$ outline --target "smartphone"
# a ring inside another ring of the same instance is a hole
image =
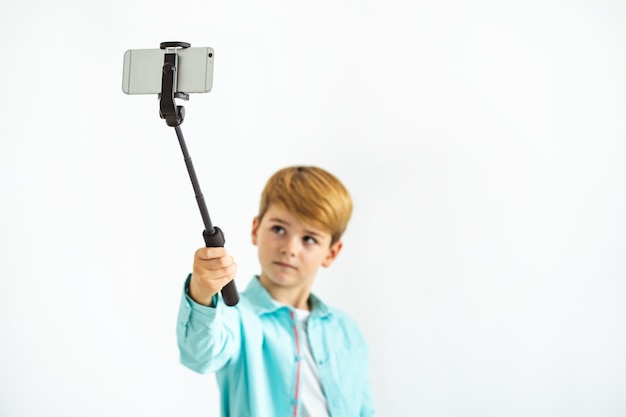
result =
[[[189,48],[165,49],[138,49],[128,50],[124,53],[122,91],[127,94],[161,94],[164,55],[175,51],[178,55],[177,82],[177,92],[190,93],[206,93],[211,91],[213,80],[213,67],[214,53],[211,47],[190,47]]]

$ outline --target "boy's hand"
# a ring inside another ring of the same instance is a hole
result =
[[[192,275],[189,286],[189,296],[197,303],[208,306],[212,306],[212,298],[216,294],[229,282],[234,279],[237,268],[233,258],[228,254],[225,248],[221,247],[205,247],[199,249],[195,252]]]

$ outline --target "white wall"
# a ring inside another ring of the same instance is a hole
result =
[[[626,414],[626,167],[626,7],[622,1],[346,1],[135,1],[101,2],[2,2],[0,13],[2,99],[0,105],[0,411],[1,416],[218,416],[217,389],[212,375],[199,376],[179,365],[174,330],[180,290],[195,249],[203,245],[201,220],[174,132],[159,117],[156,96],[127,96],[121,92],[122,58],[126,49],[157,48],[161,41],[181,40],[215,49],[214,90],[184,103],[188,114],[182,126],[214,223],[226,231],[227,246],[238,260],[240,289],[258,269],[248,232],[264,180],[277,169],[290,164],[317,164],[337,174],[353,192],[356,208],[341,258],[319,277],[315,290],[329,302],[347,310],[359,321],[370,343],[373,387],[379,416],[622,416]]]

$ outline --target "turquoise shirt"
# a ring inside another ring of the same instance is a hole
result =
[[[239,303],[233,307],[226,306],[220,297],[215,308],[198,305],[187,295],[188,277],[182,297],[177,324],[177,335],[181,363],[199,373],[215,372],[221,392],[221,416],[226,417],[296,417],[300,416],[299,388],[302,330],[292,307],[277,305],[255,276],[241,294]],[[361,417],[374,415],[368,375],[368,364],[366,343],[355,322],[344,313],[327,305],[311,294],[311,311],[307,325],[310,350],[317,365],[330,417]]]

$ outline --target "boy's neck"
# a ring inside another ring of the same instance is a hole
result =
[[[288,287],[282,287],[271,283],[261,277],[258,278],[260,282],[274,300],[283,304],[291,306],[297,309],[310,310],[309,300],[310,296],[310,287],[300,287],[296,288]]]

